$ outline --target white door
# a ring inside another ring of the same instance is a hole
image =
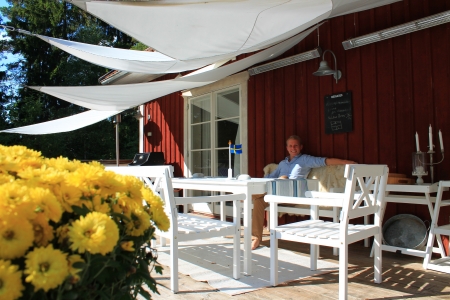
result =
[[[227,177],[229,167],[233,170],[233,176],[238,176],[241,172],[241,155],[229,154],[229,141],[234,144],[241,144],[240,124],[241,119],[240,106],[241,98],[239,85],[232,87],[195,97],[189,98],[188,143],[188,167],[190,171],[190,175],[200,173],[204,176],[221,177]],[[194,210],[198,211],[219,213],[215,205],[211,204],[194,206]],[[192,195],[207,195],[209,192],[194,191]]]

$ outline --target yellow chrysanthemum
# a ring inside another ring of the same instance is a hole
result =
[[[87,251],[94,254],[99,253],[103,255],[112,251],[117,243],[119,238],[119,229],[113,220],[107,215],[97,212],[91,212],[84,217],[80,217],[80,219],[75,221],[69,229],[68,235],[72,250],[76,250],[80,253]]]
[[[81,257],[80,255],[76,254],[74,255],[70,255],[68,258],[68,263],[69,273],[72,277],[69,281],[73,284],[77,283],[80,279],[79,273],[83,270],[82,269],[76,268],[73,267],[74,264],[78,262],[80,262],[85,263],[85,262]]]
[[[2,215],[2,219],[0,219],[0,259],[12,259],[20,257],[24,255],[26,251],[33,243],[34,238],[34,234],[33,229],[31,223],[27,220],[16,216],[10,215]]]
[[[36,211],[39,212],[44,213],[47,218],[55,222],[59,221],[62,215],[63,211],[61,205],[58,201],[54,195],[50,190],[37,187],[30,189],[29,196],[31,200],[36,204]]]
[[[0,210],[6,214],[19,216],[25,219],[30,219],[34,218],[35,210],[35,203],[31,202],[29,197],[30,189],[27,187],[25,182],[19,180],[10,183],[6,183],[0,186]]]
[[[120,244],[120,245],[122,249],[122,250],[132,252],[135,250],[134,247],[134,242],[132,241],[122,241]]]
[[[68,238],[69,226],[68,224],[64,224],[56,229],[56,235],[58,238],[58,243],[60,244],[64,244]]]
[[[136,177],[135,176],[119,175],[116,174],[117,178],[117,180],[121,182],[124,188],[120,191],[127,195],[129,199],[136,202],[140,204],[142,200],[141,188],[143,187],[143,183]]]
[[[88,188],[88,190],[92,188],[96,189],[100,188],[99,182],[103,175],[105,171],[100,168],[91,165],[83,164],[76,170],[70,174],[70,182],[75,186],[81,188]]]
[[[32,220],[34,235],[34,244],[40,247],[43,246],[47,246],[50,241],[54,238],[53,228],[49,223],[47,219],[43,213],[39,213],[35,215],[37,217],[33,220]]]
[[[156,226],[162,231],[167,231],[170,226],[170,222],[168,217],[164,210],[164,203],[162,199],[158,196],[153,193],[150,189],[143,187],[141,191],[144,199],[149,206],[149,212],[152,219]]]
[[[2,172],[0,169],[0,185],[7,183],[13,182],[15,179],[15,177],[11,175],[7,174],[9,173]]]
[[[78,206],[80,206],[80,200],[82,196],[82,192],[80,189],[65,182],[58,185],[54,186],[53,191],[58,200],[59,200],[65,211],[69,212],[73,212],[72,207],[73,205]]]
[[[24,273],[28,275],[24,280],[33,284],[36,291],[42,289],[47,292],[49,290],[58,287],[65,280],[69,273],[69,270],[67,260],[67,254],[64,253],[57,249],[53,249],[52,244],[46,247],[36,248],[27,254],[25,262],[26,267]]]
[[[97,183],[99,187],[99,193],[103,198],[107,198],[114,195],[118,192],[124,191],[125,189],[123,183],[119,180],[122,176],[110,171],[103,171],[101,174]]]
[[[76,160],[71,161],[67,158],[63,157],[60,157],[56,158],[45,158],[44,160],[44,164],[51,168],[53,168],[57,170],[70,173],[76,171],[79,167],[81,163],[80,161]]]
[[[8,170],[7,171],[9,174],[14,175],[19,171],[26,168],[30,166],[37,168],[41,166],[42,162],[41,153],[27,148],[23,146],[12,146],[8,147],[2,146],[0,150],[0,169]]]
[[[104,213],[107,214],[111,211],[111,208],[109,203],[99,195],[97,195],[93,197],[92,201],[94,210],[98,212]]]
[[[22,272],[18,270],[18,266],[12,265],[10,261],[0,260],[0,299],[5,300],[10,300],[17,299],[22,296],[22,292],[24,288],[21,278],[22,276]]]
[[[137,210],[132,212],[131,217],[131,221],[126,223],[126,232],[128,235],[135,236],[141,236],[151,225],[150,221],[150,216],[143,210]]]

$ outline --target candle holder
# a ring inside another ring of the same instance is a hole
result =
[[[430,163],[425,163],[425,154],[420,151],[419,144],[419,137],[417,131],[415,135],[416,147],[417,151],[415,154],[413,153],[413,176],[419,176],[419,174],[423,174],[417,179],[417,184],[422,184],[418,181],[422,181],[421,177],[426,170],[422,171],[421,167],[424,167],[428,165],[430,166],[430,171],[431,183],[434,184],[434,166],[443,162],[444,158],[444,146],[443,142],[442,133],[439,129],[439,134],[440,150],[442,158],[439,162],[433,162],[433,154],[435,153],[434,148],[433,142],[432,127],[430,123],[429,130],[429,149],[428,153],[430,158]],[[418,162],[417,166],[420,169],[416,169],[416,159]]]
[[[441,155],[442,157],[440,161],[438,162],[433,162],[433,155],[435,152],[434,150],[430,150],[426,153],[428,153],[430,157],[430,163],[424,163],[430,166],[431,182],[432,183],[434,183],[434,165],[436,165],[442,163],[444,159],[444,153],[441,148]]]
[[[420,152],[413,152],[412,155],[412,166],[413,170],[412,175],[418,177],[416,181],[417,184],[420,185],[424,183],[422,177],[428,175],[427,169],[427,165],[425,161],[426,157],[424,152],[418,151]]]

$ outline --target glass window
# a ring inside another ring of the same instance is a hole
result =
[[[239,88],[234,90],[217,93],[216,119],[221,119],[235,117],[239,117]]]
[[[204,96],[196,99],[191,102],[191,124],[195,124],[203,122],[207,122],[211,120],[211,106],[210,95],[206,96]]]
[[[189,135],[190,147],[189,151],[190,160],[189,167],[191,174],[198,173],[202,173],[206,176],[227,176],[231,156],[231,167],[233,170],[233,177],[241,173],[240,155],[229,155],[229,142],[240,144],[240,87],[233,87],[227,89],[211,93],[194,98],[189,99],[190,107],[189,117],[190,121],[190,130]]]
[[[206,176],[211,176],[211,152],[209,151],[195,151],[193,152],[192,153],[192,159],[194,163],[192,166],[192,172],[193,174],[198,173],[202,173]]]
[[[194,150],[203,149],[208,148],[208,150],[211,146],[211,127],[210,123],[205,123],[207,124],[192,125],[191,146],[193,151]]]

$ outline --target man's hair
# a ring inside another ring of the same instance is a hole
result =
[[[288,141],[292,139],[298,141],[299,145],[302,145],[302,141],[300,137],[296,135],[291,135],[286,141],[286,145]]]

